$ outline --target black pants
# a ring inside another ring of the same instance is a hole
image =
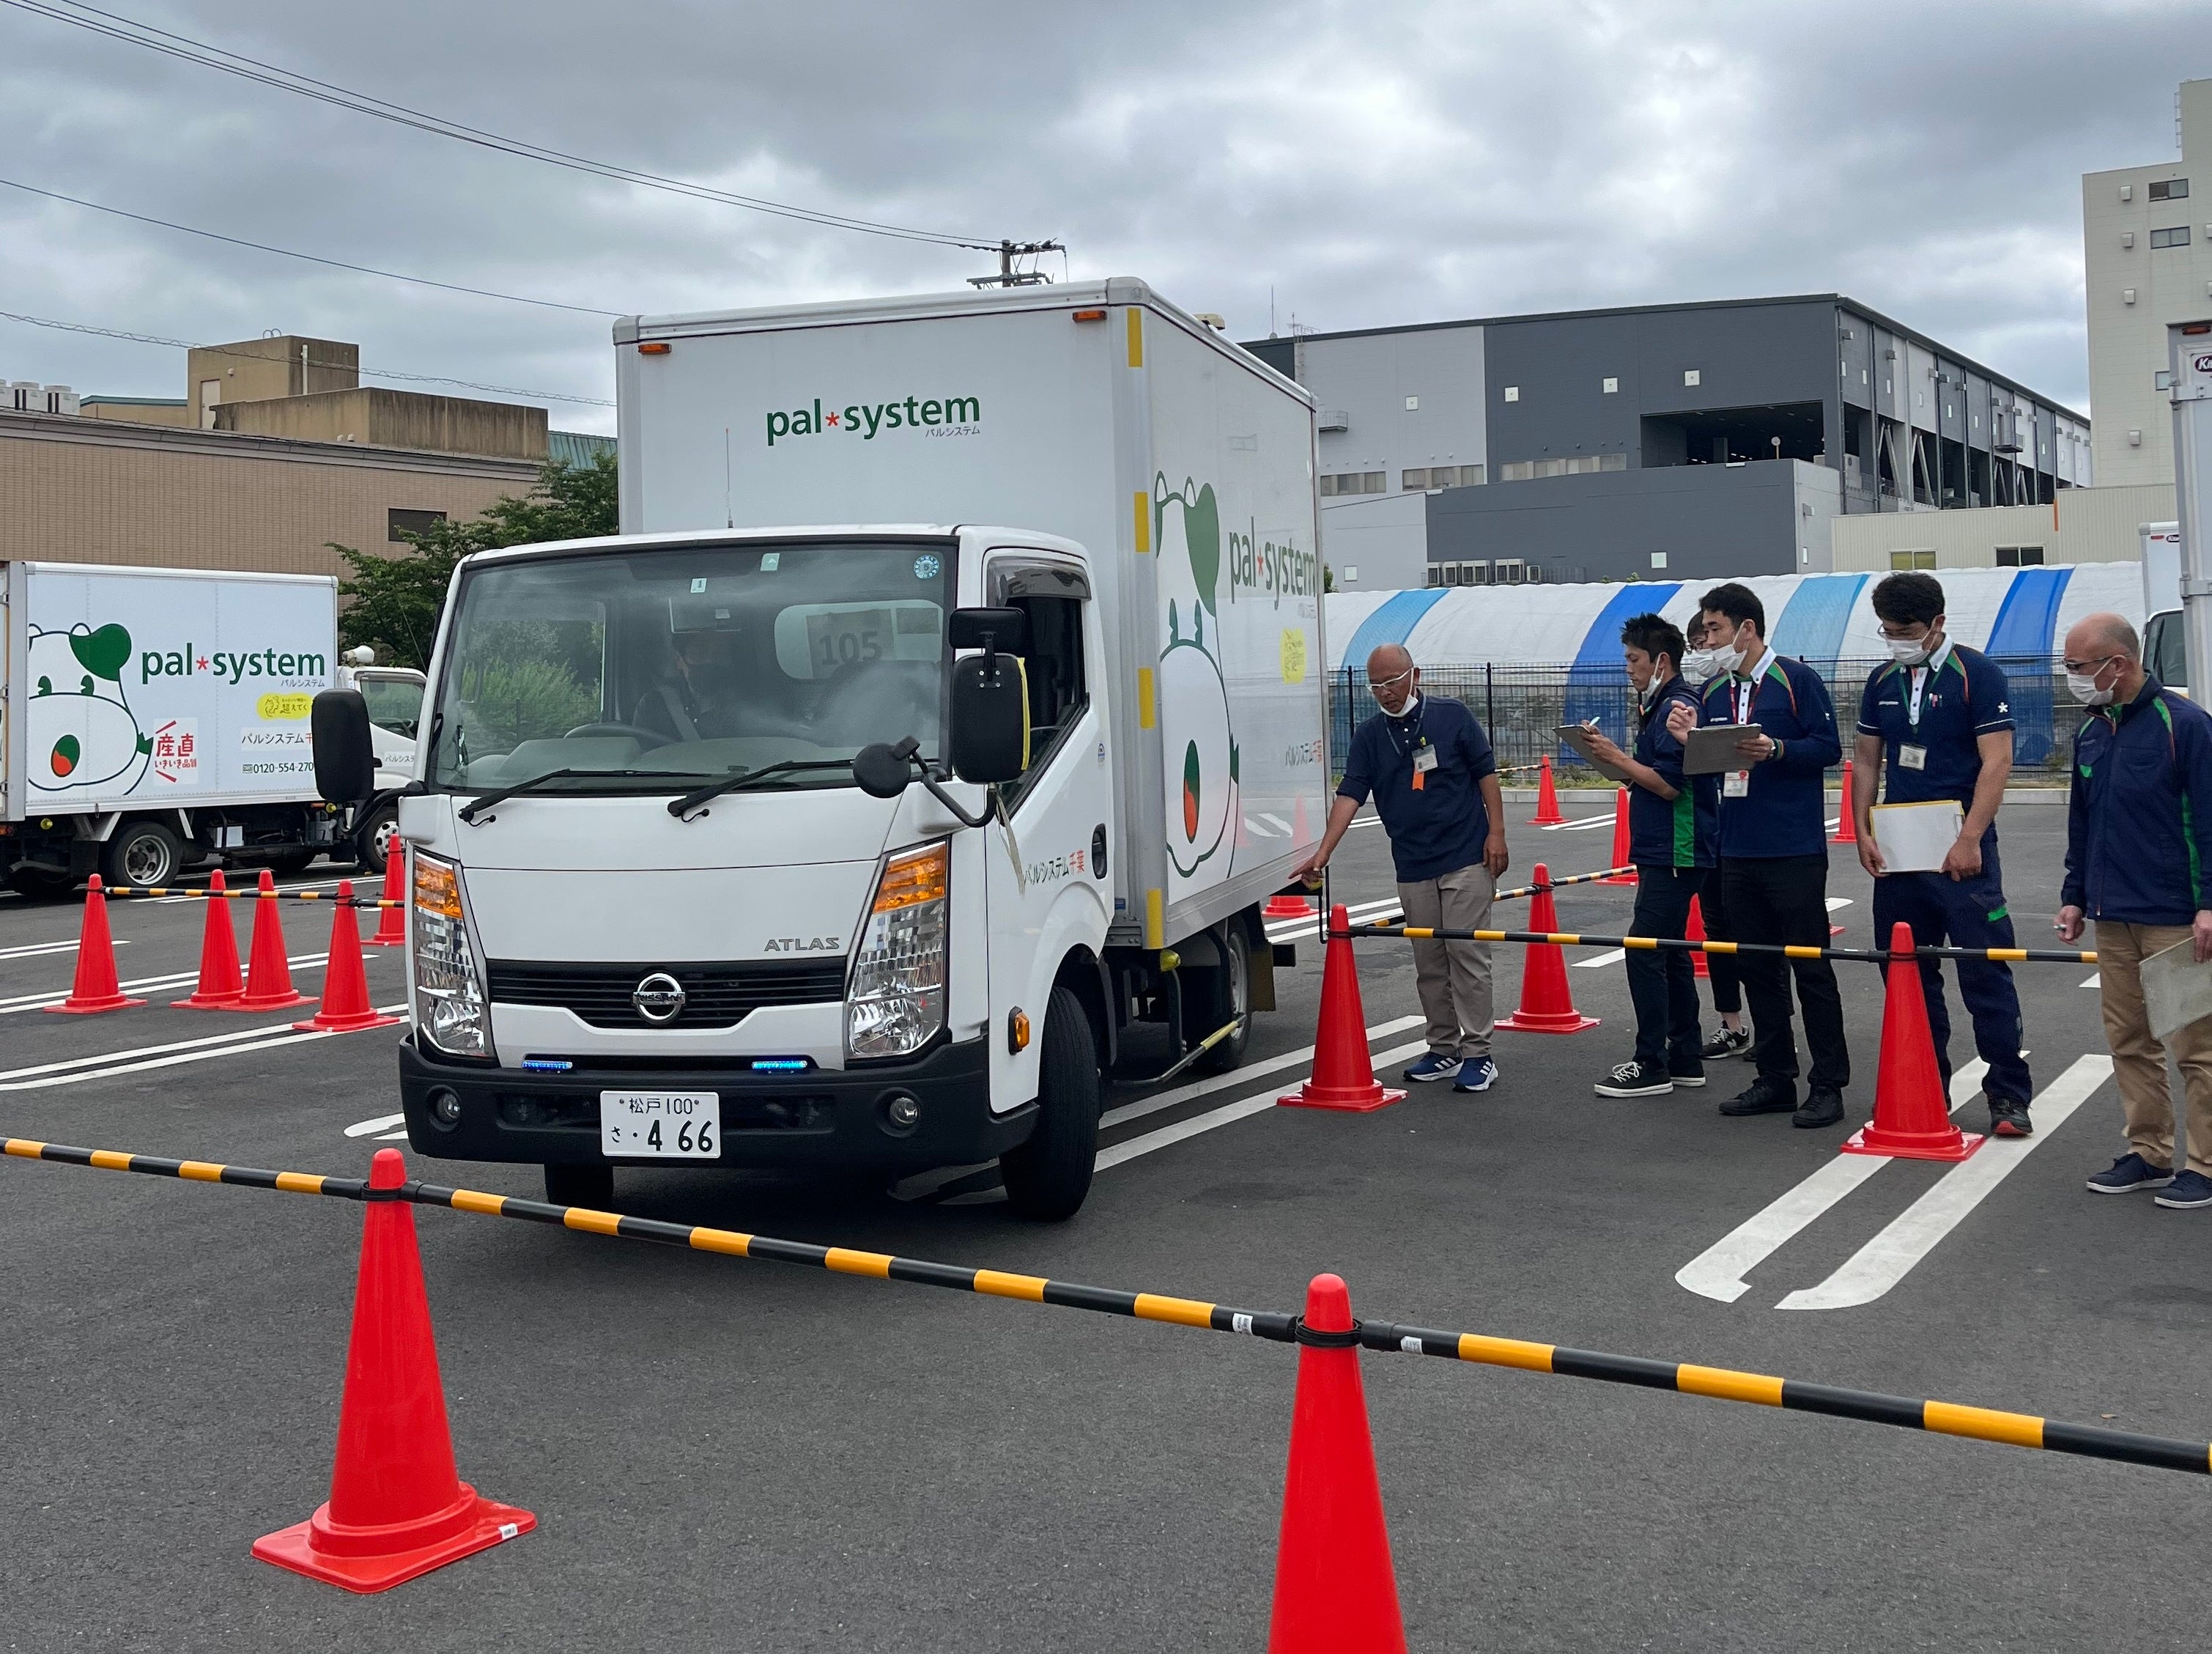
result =
[[[1692,1074],[1701,1068],[1701,1033],[1692,958],[1686,950],[1628,950],[1625,966],[1637,1021],[1635,1060],[1648,1067]],[[1638,937],[1684,938],[1690,903],[1707,882],[1709,868],[1638,864],[1638,886],[1631,932]]]
[[[1707,955],[1709,982],[1717,1012],[1736,1015],[1743,1008],[1736,956],[1727,954]],[[1709,939],[1736,939],[1729,924],[1723,880],[1716,869],[1707,879],[1700,895],[1701,915]]]
[[[1850,1069],[1839,993],[1832,963],[1825,958],[1790,960],[1771,953],[1738,955],[1738,971],[1755,1027],[1755,1063],[1760,1076],[1794,1083],[1798,1073],[1789,974],[1793,969],[1811,1056],[1810,1083],[1814,1089],[1843,1090],[1849,1083]],[[1826,854],[1766,859],[1723,859],[1720,868],[1732,936],[1736,941],[1826,947],[1828,939]]]

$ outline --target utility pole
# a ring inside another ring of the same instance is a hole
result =
[[[969,284],[980,288],[1022,286],[1049,283],[1051,278],[1040,267],[1018,271],[1014,266],[1017,258],[1034,258],[1051,251],[1065,252],[1064,245],[1055,240],[1018,242],[1002,240],[997,248],[1000,268],[996,274],[967,278]]]

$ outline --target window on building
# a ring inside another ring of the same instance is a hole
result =
[[[1509,386],[1504,388],[1504,399],[1509,403],[1516,403],[1520,398],[1520,388],[1516,386]]]
[[[2152,181],[2148,185],[2148,198],[2153,201],[2177,200],[2187,198],[2189,195],[2189,182],[2185,178],[2168,180]]]
[[[1529,479],[1534,475],[1533,461],[1505,462],[1500,466],[1500,481],[1504,482]]]
[[[1995,548],[1995,561],[1998,567],[2033,567],[2044,565],[2045,560],[2045,548],[2039,545],[2000,546]]]
[[[1323,474],[1320,478],[1320,495],[1324,497],[1380,494],[1387,491],[1387,471],[1374,471]]]
[[[1534,476],[1537,477],[1548,477],[1565,474],[1568,461],[1563,458],[1540,459],[1534,462]]]
[[[2150,246],[2154,249],[2180,247],[2190,245],[2190,226],[2184,225],[2163,228],[2153,229],[2150,233]]]
[[[1602,394],[1617,394],[1619,391],[1619,379],[1614,376],[1606,376],[1601,380]]]
[[[1684,372],[1683,383],[1686,387],[1694,387],[1701,385],[1701,369],[1688,369]]]
[[[1655,570],[1663,570],[1668,567],[1668,554],[1664,550],[1654,550],[1650,555],[1650,568]]]
[[[1405,409],[1408,411],[1419,410],[1419,402],[1417,395],[1409,395],[1405,398]]]
[[[1890,555],[1890,566],[1893,570],[1932,570],[1936,567],[1935,549],[1931,548],[1913,548],[1893,550]]]
[[[447,520],[447,514],[441,510],[402,508],[394,508],[387,510],[387,539],[392,543],[403,543],[407,536],[426,532],[436,525]]]
[[[1484,468],[1481,465],[1435,466],[1425,468],[1407,468],[1401,474],[1401,491],[1477,485],[1484,482]]]

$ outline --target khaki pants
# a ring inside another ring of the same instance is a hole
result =
[[[1427,1021],[1427,1043],[1431,1053],[1465,1060],[1489,1055],[1493,1016],[1491,951],[1488,944],[1416,939],[1412,941],[1419,1000]],[[1471,930],[1486,927],[1496,889],[1494,879],[1479,861],[1429,880],[1397,885],[1407,927]]]
[[[2128,1146],[2153,1166],[2181,1168],[2175,1160],[2175,1121],[2165,1060],[2170,1051],[2180,1068],[2187,1102],[2187,1168],[2212,1177],[2212,1020],[2199,1021],[2179,1031],[2163,1045],[2150,1034],[2139,968],[2144,958],[2191,938],[2191,927],[2099,921],[2094,927],[2104,1026],[2124,1109]]]

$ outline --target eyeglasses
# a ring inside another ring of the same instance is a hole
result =
[[[1903,628],[1895,628],[1884,622],[1878,628],[1880,633],[1885,639],[1895,641],[1916,641],[1927,635],[1929,628],[1918,623],[1905,623]],[[1917,633],[1905,628],[1920,627]]]
[[[2105,666],[2120,657],[2117,655],[2109,655],[2093,661],[2076,661],[2069,659],[2062,660],[2063,669],[2069,673],[2083,676],[2093,676],[2101,672]]]
[[[1370,694],[1379,700],[1384,690],[1408,683],[1416,669],[1410,667],[1405,671],[1390,678],[1371,682],[1369,686]]]

